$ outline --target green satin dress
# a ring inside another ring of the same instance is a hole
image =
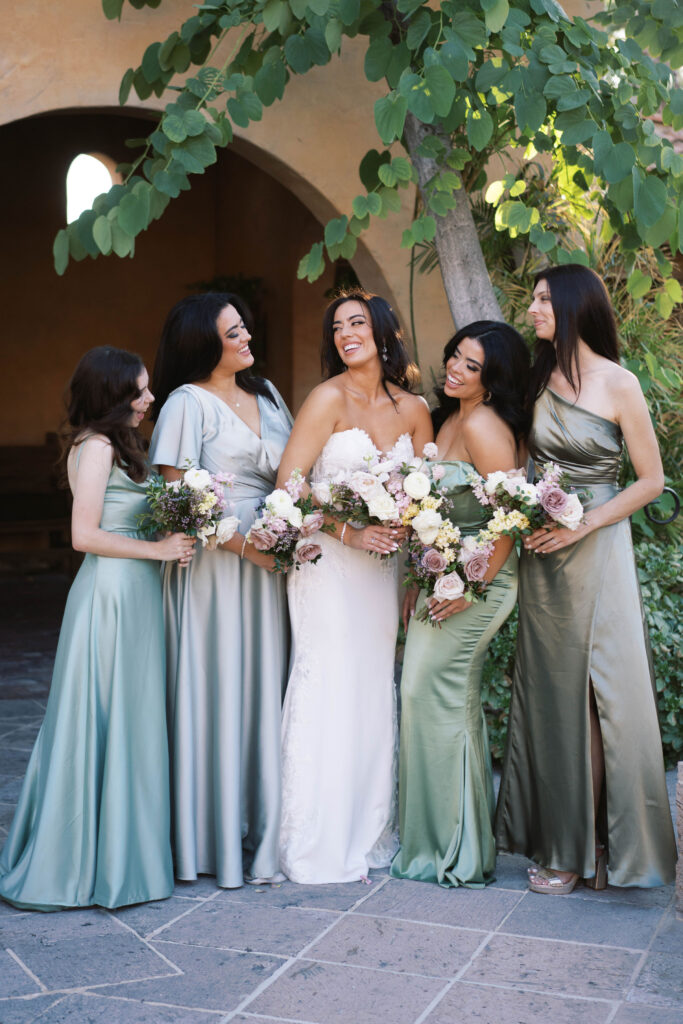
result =
[[[573,871],[584,877],[594,876],[595,842],[590,747],[589,685],[592,680],[601,727],[605,759],[605,796],[601,813],[604,823],[600,838],[607,841],[609,883],[620,886],[658,886],[673,881],[676,850],[667,795],[650,655],[628,519],[598,530],[558,552],[541,557],[523,553],[520,568],[520,620],[506,753],[497,813],[496,833],[499,850],[520,853],[551,869]],[[574,487],[591,489],[588,509],[602,505],[618,492],[617,478],[622,448],[622,434],[615,423],[577,406],[546,388],[536,405],[530,450],[538,468],[551,459],[568,472]]]
[[[173,873],[170,840],[169,780],[165,701],[164,635],[159,562],[87,554],[70,589],[61,629],[45,717],[32,752],[15,814],[0,860],[0,896],[17,907],[47,911],[93,905],[113,907],[166,898],[173,892]],[[137,537],[136,514],[147,511],[145,483],[134,483],[121,468],[113,466],[105,493],[101,527],[106,531]]]
[[[440,629],[413,617],[408,630],[402,675],[399,780],[400,849],[390,868],[393,877],[435,882],[441,885],[480,888],[494,880],[495,850],[492,826],[495,803],[487,731],[481,700],[482,669],[488,645],[514,608],[517,590],[517,556],[514,549],[487,589],[486,598],[446,620]],[[442,482],[453,505],[449,518],[466,534],[474,534],[485,525],[486,516],[465,480],[472,467],[468,462],[442,462],[446,472]],[[421,593],[416,611],[424,607],[425,596]]]

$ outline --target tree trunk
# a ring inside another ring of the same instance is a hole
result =
[[[492,287],[481,249],[467,193],[463,187],[454,194],[458,204],[443,217],[435,216],[436,226],[435,243],[443,281],[452,316],[457,329],[477,320],[484,319],[502,320],[502,314]],[[404,130],[409,155],[418,175],[418,184],[424,198],[426,185],[439,169],[435,160],[417,154],[418,147],[430,129],[408,112]]]

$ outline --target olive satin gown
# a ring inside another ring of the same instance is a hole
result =
[[[657,886],[673,881],[676,851],[666,787],[651,662],[628,519],[597,530],[553,555],[539,556],[523,553],[520,568],[520,620],[505,761],[497,812],[496,833],[499,850],[521,853],[551,869],[573,871],[586,878],[595,874],[595,842],[590,747],[589,694],[592,680],[602,734],[605,762],[604,836],[607,842],[608,881],[617,886]],[[618,493],[617,477],[622,449],[622,434],[615,423],[577,406],[546,388],[537,402],[529,448],[539,471],[545,462],[554,461],[569,474],[573,486],[593,492],[584,505],[591,510]]]
[[[169,782],[165,700],[164,640],[159,562],[86,554],[69,592],[60,633],[46,713],[31,756],[15,814],[0,860],[0,896],[18,907],[47,911],[98,904],[109,908],[169,897],[174,887],[170,840]],[[110,532],[138,538],[136,514],[148,511],[144,483],[134,483],[121,468],[113,465],[105,493],[101,527]]]
[[[286,683],[289,652],[289,629],[284,576],[271,574],[231,551],[210,550],[198,544],[190,566],[167,565],[162,579],[167,651],[167,701],[171,771],[172,830],[176,876],[189,881],[204,873],[215,875],[219,887],[241,887],[245,877],[271,878],[278,873],[281,796],[280,737],[282,692]],[[238,517],[243,535],[256,518],[258,503],[275,488],[278,466],[292,426],[288,409],[271,384],[274,403],[259,394],[260,437],[223,400],[201,387],[189,383],[175,390],[162,407],[150,446],[151,462],[186,469],[186,459],[211,473],[234,473],[235,481],[225,491],[230,513]]]
[[[400,849],[390,868],[394,877],[439,883],[443,886],[462,886],[479,888],[494,880],[495,852],[492,824],[495,804],[487,730],[481,702],[482,669],[488,646],[515,606],[517,588],[517,556],[514,550],[486,589],[486,598],[444,621],[440,629],[413,617],[409,627],[402,672],[399,783]],[[446,472],[441,483],[453,504],[449,516],[465,535],[477,533],[485,524],[486,516],[466,481],[473,468],[468,462],[442,462]],[[416,611],[423,609],[426,596],[421,592]]]

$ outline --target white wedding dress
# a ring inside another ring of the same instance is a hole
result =
[[[396,813],[397,749],[398,745],[394,661],[399,611],[396,556],[382,560],[321,533],[323,557],[316,565],[305,565],[289,574],[288,593],[293,645],[290,676],[284,704],[282,741],[283,799],[280,850],[282,871],[296,883],[352,882],[367,874],[368,868],[388,866],[398,846]],[[381,455],[365,431],[355,427],[331,435],[312,470],[312,483],[341,479]],[[414,457],[410,434],[401,435],[388,455],[400,465]]]

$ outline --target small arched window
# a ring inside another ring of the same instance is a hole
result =
[[[86,154],[81,152],[71,163],[66,178],[66,204],[67,224],[75,221],[85,209],[89,209],[97,196],[109,190],[113,184],[121,182],[121,176],[117,173],[115,162],[105,155],[97,153]]]

